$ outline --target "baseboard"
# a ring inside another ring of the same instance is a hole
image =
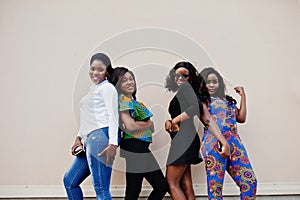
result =
[[[66,194],[63,185],[0,185],[0,198],[53,198],[66,197]],[[259,183],[257,192],[258,196],[281,195],[300,195],[300,182],[293,183],[279,182],[274,183]],[[224,184],[223,192],[224,196],[238,196],[239,192],[238,187],[231,183]],[[112,185],[111,188],[111,192],[113,197],[123,197],[124,193],[125,185]],[[207,195],[206,188],[206,184],[194,184],[195,195],[200,197]],[[84,192],[85,197],[96,197],[92,186],[86,185],[82,187]],[[141,193],[141,196],[147,196],[151,190],[151,186],[145,185]]]

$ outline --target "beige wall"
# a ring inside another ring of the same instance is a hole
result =
[[[28,0],[24,1],[10,0],[0,0],[0,89],[1,93],[0,116],[0,133],[2,138],[0,148],[0,185],[62,185],[62,175],[74,159],[69,153],[76,131],[78,116],[77,102],[88,86],[88,77],[83,74],[87,59],[103,41],[126,30],[145,27],[156,27],[177,31],[186,35],[202,46],[207,53],[208,62],[196,62],[197,68],[201,69],[208,64],[216,64],[229,84],[229,89],[238,84],[245,86],[248,99],[248,122],[239,126],[240,135],[245,143],[258,179],[260,183],[275,182],[299,182],[300,178],[299,144],[300,82],[300,11],[299,2],[295,0],[215,1],[150,1],[141,3],[141,1],[84,1],[74,0],[58,1]],[[144,49],[140,51],[135,51],[114,60],[114,64],[128,66],[137,73],[138,84],[149,83],[152,77],[162,85],[168,69],[181,58],[168,52]],[[166,108],[172,95],[167,93],[160,84],[147,87],[140,87],[138,97],[151,107],[155,115],[154,119],[158,130],[152,147],[154,151],[164,149],[169,139],[162,129],[162,123],[167,117]],[[193,178],[195,183],[205,183],[203,163],[193,168]],[[115,169],[112,182],[116,185],[124,184],[124,174]],[[149,71],[145,73],[138,71],[146,66]],[[164,162],[164,155],[158,154],[160,162]],[[150,63],[155,63],[155,67],[149,70]],[[113,48],[117,49],[124,44],[120,43]],[[164,66],[159,71],[157,66]],[[122,160],[117,163],[121,167]],[[151,94],[158,98],[153,99]]]

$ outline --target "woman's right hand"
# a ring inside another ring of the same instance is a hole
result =
[[[106,165],[107,167],[112,165],[115,158],[116,152],[116,148],[117,150],[118,146],[111,144],[109,144],[103,151],[98,154],[99,157],[104,156],[106,156]]]
[[[175,123],[171,120],[166,120],[165,123],[165,130],[169,133],[175,132],[179,131],[179,127],[178,123]]]
[[[172,127],[171,125],[172,132],[176,132],[179,131],[179,124],[178,123],[174,123],[174,121],[172,121]]]
[[[166,120],[165,123],[165,130],[169,133],[173,132],[172,131],[172,121],[170,120]]]
[[[230,156],[230,146],[227,141],[222,142],[220,141],[222,145],[221,151],[219,151],[219,155],[220,154],[222,158],[226,158]]]
[[[81,142],[81,138],[78,136],[77,136],[73,145],[71,149],[71,154],[74,155],[75,155],[76,152],[75,151],[78,147],[83,149],[83,144]]]

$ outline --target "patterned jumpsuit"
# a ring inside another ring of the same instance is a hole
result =
[[[203,143],[201,149],[204,157],[207,176],[208,198],[211,199],[222,199],[222,188],[224,180],[225,170],[228,172],[240,189],[240,198],[246,200],[255,199],[257,185],[257,181],[249,160],[244,146],[237,132],[236,111],[236,105],[223,100],[219,98],[212,97],[209,109],[210,113],[216,121],[223,135],[230,145],[230,150],[231,154],[229,158],[222,158],[218,152],[218,146],[216,138],[207,130],[205,131],[202,139]]]

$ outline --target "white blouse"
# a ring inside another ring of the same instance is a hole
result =
[[[86,139],[88,134],[95,130],[102,128],[108,127],[109,144],[118,145],[118,130],[119,126],[118,103],[118,95],[116,90],[114,86],[106,80],[105,80],[100,83],[96,85],[91,86],[90,90],[87,95],[82,98],[80,102],[80,127],[78,133],[78,137],[79,135],[82,139],[83,144]]]

